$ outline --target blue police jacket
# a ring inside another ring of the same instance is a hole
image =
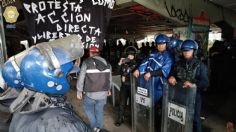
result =
[[[140,73],[140,77],[138,80],[138,85],[142,87],[145,87],[150,90],[149,91],[154,93],[154,101],[157,103],[162,96],[163,92],[163,82],[167,80],[168,77],[171,70],[172,65],[174,61],[174,60],[170,52],[168,51],[160,52],[154,51],[150,56],[144,59],[138,69]],[[146,85],[147,81],[145,81],[142,75],[143,75],[148,72],[150,72],[151,73],[153,82],[148,82],[151,83],[153,84],[151,85]],[[157,75],[155,74],[157,71],[162,74]],[[149,86],[151,87],[148,87]]]

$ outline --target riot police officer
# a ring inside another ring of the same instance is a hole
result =
[[[169,84],[175,86],[177,83],[182,84],[183,89],[184,88],[190,88],[197,87],[197,91],[195,103],[195,109],[193,125],[193,131],[196,132],[202,132],[200,115],[201,111],[201,94],[203,90],[207,87],[209,83],[208,78],[207,66],[195,57],[198,48],[198,44],[193,40],[186,40],[181,44],[181,49],[183,56],[178,62],[176,62],[168,80]]]
[[[150,56],[144,59],[140,65],[136,71],[135,69],[134,75],[137,79],[140,75],[144,75],[144,80],[140,79],[139,82],[146,82],[146,80],[148,80],[152,77],[154,81],[154,86],[151,87],[153,88],[147,88],[149,89],[153,89],[154,93],[154,96],[153,101],[155,105],[155,121],[157,125],[155,126],[157,130],[155,131],[159,131],[161,122],[160,124],[161,116],[160,118],[161,108],[160,110],[162,100],[161,100],[163,93],[164,81],[168,78],[172,65],[174,61],[173,57],[169,51],[167,51],[167,44],[169,43],[169,39],[166,35],[162,34],[160,34],[155,38],[155,42],[157,43],[156,51],[152,52]]]
[[[172,38],[168,44],[167,47],[170,52],[171,52],[174,57],[176,63],[179,59],[180,59],[181,55],[180,47],[182,46],[180,46],[183,41],[179,39],[175,38]]]
[[[117,71],[121,73],[121,82],[120,97],[120,101],[118,117],[115,123],[116,126],[120,126],[123,122],[124,120],[124,116],[127,105],[127,102],[128,98],[130,102],[131,98],[131,86],[130,77],[130,73],[134,73],[133,72],[136,67],[135,55],[135,51],[134,50],[130,50],[126,52],[127,56],[126,58],[121,58],[118,64]]]
[[[167,43],[169,43],[169,39],[166,35],[160,34],[155,39],[156,44],[157,42],[157,46],[156,51],[152,52],[150,56],[144,59],[137,70],[135,70],[134,75],[136,78],[141,75],[143,74],[145,80],[149,80],[152,77],[157,77],[155,78],[157,86],[155,86],[155,102],[159,101],[159,100],[162,96],[162,90],[163,84],[162,79],[166,79],[168,76],[171,69],[171,67],[173,63],[173,57],[169,51],[167,51]]]

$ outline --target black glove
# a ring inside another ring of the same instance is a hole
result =
[[[160,76],[160,78],[163,74],[161,69],[158,70],[150,72],[152,76]]]

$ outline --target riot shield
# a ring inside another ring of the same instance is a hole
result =
[[[190,88],[187,89],[182,87],[182,83],[179,83],[174,86],[169,86],[171,85],[166,84],[163,90],[163,104],[162,113],[163,111],[162,120],[162,132],[192,132],[193,126],[194,111],[196,94],[196,87]]]
[[[154,90],[153,86],[154,82],[153,79],[148,80],[150,81],[145,81],[143,77],[144,76],[141,76],[137,79],[132,76],[131,77],[131,89],[132,87],[131,93],[132,111],[132,132],[153,132],[155,131],[154,120],[154,94],[153,96]]]

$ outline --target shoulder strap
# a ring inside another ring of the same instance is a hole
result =
[[[93,58],[92,57],[93,62],[94,62],[97,69],[101,71],[103,71],[107,69],[110,69],[110,64],[106,63],[108,64],[105,64],[100,60]]]

